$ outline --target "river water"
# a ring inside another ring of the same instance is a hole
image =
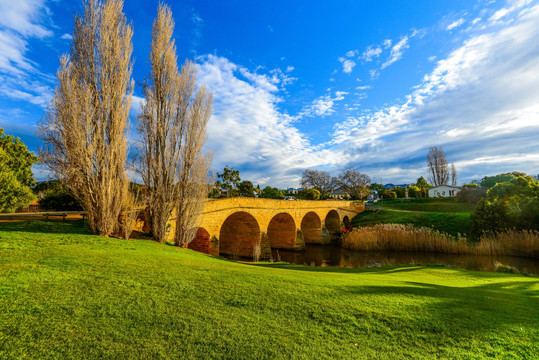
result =
[[[539,275],[539,261],[535,259],[507,256],[469,255],[458,255],[446,254],[413,252],[357,251],[345,249],[332,245],[307,245],[306,251],[273,250],[273,260],[288,262],[294,264],[302,264],[314,266],[362,267],[376,266],[392,264],[439,264],[458,267],[469,270],[488,271],[494,271],[496,262],[516,268],[519,272],[523,273]]]

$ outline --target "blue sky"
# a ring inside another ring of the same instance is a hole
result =
[[[209,124],[207,150],[214,153],[214,170],[218,171],[227,164],[241,171],[241,177],[260,184],[282,187],[297,186],[304,168],[325,169],[335,176],[343,169],[354,167],[377,181],[400,183],[413,182],[420,176],[426,176],[426,156],[429,146],[444,146],[448,161],[456,164],[460,183],[505,171],[519,170],[532,174],[539,173],[539,31],[539,0],[481,1],[293,1],[169,1],[176,23],[175,37],[181,61],[186,58],[195,61],[199,68],[198,79],[212,89],[214,94],[214,112]],[[69,51],[73,13],[81,13],[82,1],[13,0],[0,0],[0,127],[24,140],[31,150],[37,150],[39,142],[35,135],[35,127],[54,92],[59,55]],[[134,27],[134,79],[139,85],[147,74],[151,29],[158,2],[126,0],[125,14]],[[131,116],[134,122],[142,100],[138,84],[134,95]],[[45,169],[35,168],[36,178],[46,177]]]

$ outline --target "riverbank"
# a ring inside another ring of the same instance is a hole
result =
[[[424,266],[392,266],[364,269],[317,267],[283,264],[241,264],[149,241],[137,240],[127,241],[88,235],[80,222],[24,222],[0,225],[0,309],[0,358],[30,357],[35,358],[232,358],[240,359],[385,358],[455,358],[498,357],[530,358],[539,352],[537,325],[539,321],[539,280],[535,277]]]

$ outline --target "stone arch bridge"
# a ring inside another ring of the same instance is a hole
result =
[[[195,239],[189,243],[187,247],[207,254],[218,255],[222,254],[243,257],[252,257],[255,244],[260,244],[261,252],[261,258],[270,258],[272,249],[279,249],[300,250],[305,249],[305,244],[326,244],[340,237],[343,227],[348,225],[351,219],[360,212],[364,211],[364,204],[338,200],[316,201],[308,201],[302,200],[294,201],[235,197],[226,199],[208,200],[198,222],[198,228]]]

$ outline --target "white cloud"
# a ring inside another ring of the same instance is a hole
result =
[[[403,54],[403,51],[408,48],[409,48],[408,41],[409,40],[408,36],[403,36],[400,41],[391,48],[390,54],[387,60],[382,64],[381,69],[383,69],[391,65],[402,58]]]
[[[286,71],[288,73],[292,72],[292,71],[296,69],[292,66],[287,66]]]
[[[515,0],[513,1],[508,1],[509,7],[504,8],[500,9],[493,14],[488,20],[492,23],[501,22],[503,18],[506,18],[506,16],[518,10],[531,3],[531,0]]]
[[[73,38],[71,34],[66,33],[64,34],[60,37],[60,38],[64,40],[72,40],[72,38]]]
[[[432,62],[436,60],[437,56],[433,56],[435,55],[431,56],[427,58],[428,60],[428,61]]]
[[[308,107],[304,108],[300,115],[301,116],[316,116],[323,117],[331,114],[335,112],[334,107],[337,101],[342,101],[348,93],[343,91],[337,91],[334,98],[330,94],[328,95],[321,96],[314,100]]]
[[[198,13],[194,12],[192,16],[192,22],[196,24],[197,23],[204,23],[204,21],[200,16]]]
[[[341,57],[338,59],[342,64],[344,73],[351,73],[356,64],[353,60],[347,59],[343,57]]]
[[[375,46],[377,47],[370,46],[363,52],[362,57],[362,59],[368,62],[372,61],[375,58],[379,57],[382,52],[382,50],[381,46]]]
[[[277,105],[282,101],[276,90],[266,84],[271,75],[255,74],[225,58],[208,55],[198,58],[199,67],[198,80],[206,84],[213,92],[214,97],[213,114],[208,125],[209,138],[206,147],[214,152],[214,169],[222,169],[226,164],[242,170],[242,177],[266,185],[268,180],[272,186],[285,186],[297,183],[302,169],[331,160],[332,154],[321,152],[316,153],[306,137],[293,126],[294,118],[280,111]],[[322,112],[323,105],[321,107],[311,110]],[[272,175],[270,180],[266,179],[268,174]]]
[[[26,37],[31,37],[42,38],[52,36],[52,32],[41,24],[42,19],[44,14],[49,12],[44,0],[17,0],[15,1],[1,1],[0,4],[0,26],[9,29]]]
[[[373,87],[369,85],[365,85],[363,86],[358,86],[354,89],[361,90],[365,90],[370,89]]]
[[[48,30],[41,22],[45,20],[49,11],[43,1],[35,1],[21,0],[19,1],[6,1],[0,2],[0,45],[0,94],[8,98],[27,102],[44,107],[49,101],[52,95],[51,76],[40,72],[36,63],[27,57],[29,38],[36,38],[40,39],[52,36],[52,31]]]
[[[136,96],[137,95],[132,95],[130,113],[130,115],[134,118],[140,113],[145,102],[145,101],[144,97]]]
[[[457,20],[448,25],[446,29],[449,31],[450,31],[460,26],[464,23],[464,19],[462,18],[461,18]]]
[[[386,49],[390,48],[392,44],[392,40],[390,39],[386,39],[383,41],[383,45],[385,49]]]
[[[351,50],[349,51],[345,54],[345,56],[350,58],[356,55],[357,54],[357,50]]]
[[[377,176],[403,181],[411,180],[419,174],[424,175],[425,156],[430,145],[442,145],[446,151],[449,161],[455,161],[460,174],[469,179],[474,174],[492,174],[515,169],[530,172],[537,172],[537,162],[539,158],[539,143],[535,140],[539,135],[539,104],[539,44],[536,40],[539,36],[539,5],[525,9],[508,22],[509,26],[500,29],[498,25],[473,35],[447,57],[438,61],[436,67],[404,102],[358,116],[348,118],[334,127],[332,151],[342,154],[342,166],[360,165],[364,171],[375,172]]]

